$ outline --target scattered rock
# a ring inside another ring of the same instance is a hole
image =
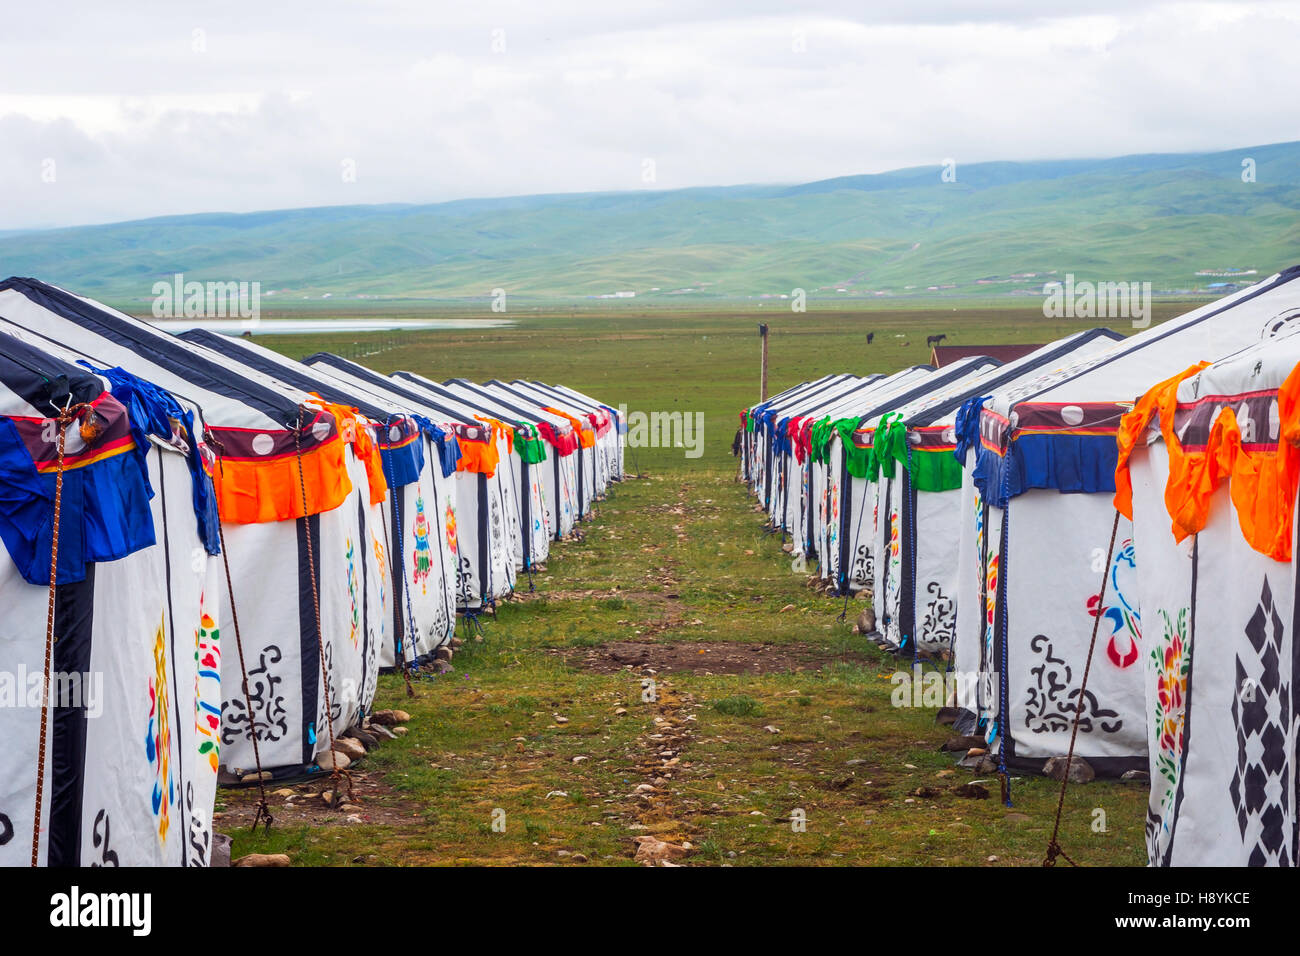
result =
[[[995,855],[991,855],[986,858],[986,862],[995,863],[999,861],[999,857]]]
[[[407,727],[398,725],[392,728],[392,733],[399,737],[407,735],[409,731]]]
[[[685,847],[665,842],[653,836],[645,835],[634,837],[637,846],[634,859],[639,862],[658,863],[662,861],[671,861],[684,858],[689,852]]]
[[[1086,783],[1091,781],[1096,777],[1093,769],[1084,759],[1076,755],[1069,760],[1068,775],[1069,782],[1076,783]],[[1044,765],[1042,771],[1044,775],[1056,780],[1061,780],[1067,777],[1067,757],[1052,757]]]
[[[446,645],[444,645],[437,648],[434,652],[434,658],[441,661],[450,662],[454,655],[454,649]]]
[[[377,740],[388,739],[396,739],[397,735],[387,726],[380,724],[371,725],[370,732]]]
[[[251,853],[233,861],[232,866],[237,867],[289,867],[291,863],[290,857],[286,854],[269,854]]]
[[[400,724],[408,723],[411,719],[411,715],[405,711],[397,710],[381,710],[372,713],[371,718],[372,723],[388,726],[394,726]]]
[[[346,770],[351,764],[351,759],[344,753],[336,751],[325,751],[317,755],[315,762],[317,767],[325,771]]]
[[[963,757],[959,762],[959,766],[972,770],[980,774],[987,774],[996,773],[998,769],[997,761],[991,756],[987,754]]]
[[[970,782],[953,788],[953,792],[956,796],[972,799],[988,799],[990,792],[987,787],[977,782]]]
[[[378,746],[379,740],[373,733],[360,727],[353,727],[344,732],[344,736],[349,737],[358,741],[368,750],[373,749]]]
[[[1140,770],[1131,770],[1122,774],[1120,778],[1121,782],[1147,785],[1150,781],[1150,777],[1148,772]]]
[[[435,660],[432,665],[435,672],[440,675],[444,675],[455,670],[454,666],[448,662],[440,660]],[[475,635],[475,641],[482,641],[482,635]]]
[[[249,784],[268,781],[272,779],[272,773],[269,771],[263,771],[259,773],[256,772],[245,774],[240,777],[240,783]]]
[[[780,729],[772,725],[765,725],[763,729],[770,734],[777,734],[781,733]]]
[[[629,665],[636,665],[646,662],[649,657],[649,650],[645,645],[628,643],[612,643],[606,649],[609,658],[617,663]]]
[[[286,788],[281,788],[272,792],[271,795],[281,797],[294,797],[295,793],[292,789]]]
[[[984,749],[985,742],[982,737],[971,735],[951,737],[940,746],[940,752],[956,752],[965,751],[969,754],[974,750],[978,750],[982,753],[988,752]]]
[[[966,757],[975,757],[985,755],[989,752],[985,747],[976,745],[969,748],[966,753]],[[981,743],[983,743],[981,738]]]
[[[794,604],[788,604],[781,608],[781,613],[789,612],[796,609]]]
[[[231,857],[232,839],[229,835],[221,833],[214,833],[209,866],[223,868],[231,866]]]
[[[350,737],[344,736],[335,738],[333,749],[338,752],[345,755],[351,760],[355,760],[365,756],[366,752],[365,748],[360,741]]]
[[[589,862],[589,858],[583,853],[578,852],[570,855],[573,862],[581,863],[585,863]]]
[[[876,618],[874,610],[870,608],[865,608],[860,614],[857,621],[857,626],[860,634],[864,634],[873,633],[876,629]]]
[[[614,714],[617,716],[625,716],[629,711],[624,707],[619,707],[614,710]]]
[[[562,716],[555,716],[554,719],[556,723],[561,725],[569,723],[569,718]]]
[[[956,722],[960,715],[960,709],[955,707],[941,707],[936,716],[936,724],[944,726],[951,726]]]

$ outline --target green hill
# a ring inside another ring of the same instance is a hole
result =
[[[88,294],[123,302],[147,302],[154,282],[182,271],[187,279],[257,281],[286,305],[329,293],[334,297],[485,298],[498,286],[516,297],[567,300],[634,290],[639,304],[787,294],[800,287],[812,298],[1036,293],[1053,273],[1086,279],[1151,281],[1157,291],[1193,291],[1225,279],[1197,274],[1198,270],[1256,269],[1261,276],[1300,259],[1300,142],[1201,154],[1142,155],[1094,160],[983,163],[956,167],[956,182],[942,182],[939,167],[922,167],[803,184],[536,196],[433,204],[329,207],[236,214],[201,214],[0,235],[0,273],[36,276]],[[1242,182],[1242,158],[1256,161],[1256,183]]]

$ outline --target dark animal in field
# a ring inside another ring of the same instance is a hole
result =
[[[872,332],[868,332],[866,336],[866,340],[868,345],[872,344],[874,337],[874,331]]]
[[[946,334],[928,335],[926,342],[927,347],[935,346],[946,340]]]

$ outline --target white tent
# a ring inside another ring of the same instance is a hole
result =
[[[256,769],[252,740],[255,726],[262,769],[284,775],[299,773],[330,745],[330,737],[354,725],[372,700],[378,674],[378,599],[369,587],[381,579],[373,548],[383,533],[367,521],[368,507],[381,500],[385,489],[371,489],[365,465],[355,452],[355,428],[308,397],[252,370],[234,371],[224,358],[107,307],[34,280],[10,279],[0,284],[0,329],[37,344],[60,343],[101,367],[121,366],[203,410],[202,452],[209,455],[221,513],[248,674],[252,715],[246,702],[237,655],[224,655],[220,766],[237,775]],[[218,622],[221,634],[234,634],[232,608],[223,601]]]
[[[223,602],[213,488],[201,464],[195,432],[197,408],[117,370],[101,377],[74,363],[81,356],[50,343],[41,348],[0,333],[0,603],[0,734],[0,865],[29,865],[35,834],[38,864],[65,866],[207,865],[210,861],[219,743],[222,652],[235,653],[233,635],[220,635],[216,622]],[[65,429],[62,489],[58,493],[58,409],[71,407],[77,416]],[[56,493],[60,512],[55,589],[50,588]],[[41,688],[49,674],[49,710],[41,711]],[[51,599],[54,630],[46,632]]]
[[[486,385],[508,390],[512,393],[533,399],[542,408],[556,411],[578,420],[590,429],[591,449],[580,448],[580,453],[591,460],[590,469],[594,499],[602,498],[607,494],[610,483],[620,477],[619,451],[621,444],[616,411],[571,392],[563,393],[550,386],[518,380],[507,383],[491,380]]]
[[[1144,720],[1151,786],[1145,831],[1150,864],[1213,866],[1296,866],[1300,847],[1297,782],[1300,759],[1300,646],[1296,639],[1295,512],[1300,454],[1300,337],[1293,327],[1198,371],[1193,368],[1152,388],[1122,422],[1116,504],[1130,518],[1137,561],[1136,589],[1144,625],[1137,671],[1145,677]]]
[[[814,387],[791,390],[751,410],[756,426],[755,454],[751,469],[755,490],[768,515],[768,521],[773,530],[786,531],[790,499],[801,492],[803,482],[799,475],[795,453],[801,434],[802,419],[813,420],[811,413],[856,393],[862,393],[884,377],[874,374],[867,376],[839,376]]]
[[[492,394],[480,386],[461,379],[452,379],[440,384],[411,372],[396,372],[394,377],[411,381],[436,394],[449,396],[472,406],[491,410],[497,418],[530,424],[547,443],[547,463],[536,470],[541,480],[542,494],[550,512],[547,521],[555,540],[563,539],[574,531],[580,512],[577,451],[581,440],[569,422],[557,415],[530,409]]]
[[[414,417],[422,411],[384,396],[369,395],[334,377],[326,370],[309,367],[244,338],[235,338],[204,330],[190,330],[180,337],[224,356],[242,369],[253,369],[299,390],[320,396],[327,402],[351,407],[368,420],[380,449],[380,462],[389,493],[385,502],[371,506],[368,521],[383,532],[378,540],[387,574],[377,589],[379,604],[379,667],[416,664],[453,636],[455,624],[456,562],[452,552],[457,524],[451,474],[444,469],[450,439],[424,426]]]
[[[741,412],[742,436],[742,476],[750,486],[751,491],[765,504],[768,500],[767,471],[775,429],[774,425],[776,408],[786,402],[809,397],[840,382],[857,380],[857,376],[840,373],[825,376],[793,386]]]
[[[819,430],[818,457],[826,463],[827,553],[822,556],[822,575],[836,581],[838,592],[845,595],[868,585],[877,576],[877,559],[882,550],[877,544],[875,530],[882,519],[879,513],[883,494],[879,482],[871,479],[870,466],[874,427],[862,428],[864,422],[876,421],[883,412],[929,396],[980,370],[997,364],[987,357],[969,357],[936,372],[929,366],[916,366],[895,374],[868,404],[856,407],[846,416],[824,418]]]
[[[861,430],[874,438],[883,506],[878,509],[874,537],[876,553],[890,553],[873,582],[873,604],[880,641],[890,648],[933,653],[951,650],[959,611],[957,570],[958,560],[962,470],[957,457],[956,415],[966,401],[1032,380],[1071,361],[1107,350],[1122,337],[1107,329],[1093,329],[1071,335],[1004,364],[979,368],[926,396],[863,423]]]
[[[1199,360],[1227,355],[1292,323],[1300,314],[1299,266],[1126,339],[1099,357],[1089,357],[1026,385],[995,394],[981,409],[974,475],[983,549],[972,575],[988,595],[982,623],[966,615],[959,619],[957,646],[959,667],[973,658],[967,648],[978,648],[978,687],[993,684],[978,700],[976,717],[1006,766],[1039,769],[1046,758],[1066,753],[1094,620],[1100,617],[1097,653],[1089,680],[1076,751],[1101,774],[1146,768],[1147,732],[1141,674],[1142,616],[1136,593],[1137,560],[1130,522],[1120,519],[1110,566],[1103,569],[1112,525],[1116,426],[1134,399],[1153,384]],[[1103,573],[1108,581],[1104,603],[1097,602]]]
[[[408,383],[397,381],[328,353],[318,353],[303,360],[310,368],[322,370],[353,388],[366,390],[384,400],[412,405],[419,414],[444,425],[456,434],[461,455],[452,479],[452,492],[439,507],[444,513],[444,534],[454,558],[455,606],[472,617],[514,589],[517,557],[522,548],[516,487],[508,469],[498,469],[497,462],[509,460],[509,437],[462,405],[433,399]]]
[[[601,435],[600,441],[608,460],[607,467],[612,481],[622,480],[624,473],[625,436],[627,432],[627,423],[620,411],[568,386],[534,381],[525,383],[521,380],[515,380],[515,384],[529,384],[543,393],[548,391],[561,398],[567,397],[582,406],[584,402],[590,412],[597,415],[602,411],[606,413],[614,429],[613,434],[608,436]]]

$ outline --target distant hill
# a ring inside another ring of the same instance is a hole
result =
[[[798,287],[814,298],[1037,293],[1048,278],[1073,272],[1079,279],[1151,281],[1157,291],[1195,291],[1226,279],[1196,273],[1256,269],[1259,276],[1300,261],[1300,142],[1211,153],[1138,155],[1110,159],[959,164],[955,182],[942,182],[938,165],[808,183],[609,193],[543,195],[416,205],[328,207],[235,214],[208,213],[34,232],[0,232],[0,274],[32,275],[100,298],[147,301],[154,282],[182,271],[187,279],[256,281],[287,303],[330,293],[332,297],[486,298],[498,286],[513,296],[572,299],[635,291],[638,302],[683,304],[706,297],[780,296]],[[1256,163],[1256,182],[1241,181],[1244,157]]]

